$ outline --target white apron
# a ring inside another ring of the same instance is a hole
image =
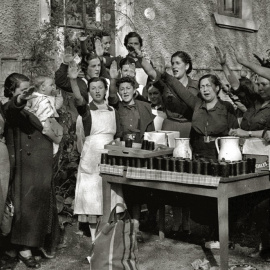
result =
[[[90,135],[86,137],[81,154],[81,158],[78,170],[77,181],[76,186],[74,212],[75,214],[96,215],[103,215],[103,204],[102,183],[102,179],[99,174],[99,169],[98,164],[100,163],[101,153],[107,152],[104,149],[104,145],[112,141],[116,132],[116,126],[115,111],[111,111],[103,109],[98,110],[90,110],[92,119],[92,123]],[[122,188],[120,185],[113,185],[111,203],[112,208],[119,202],[123,203]]]

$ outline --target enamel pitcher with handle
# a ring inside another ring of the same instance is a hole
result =
[[[218,153],[218,159],[220,160],[224,159],[226,160],[235,161],[242,160],[242,156],[239,145],[239,137],[229,136],[225,137],[218,137],[215,141],[216,148]],[[220,141],[220,147],[219,149],[218,141]]]
[[[190,139],[188,138],[175,138],[175,147],[173,153],[173,157],[191,158],[192,158],[192,153],[190,145]]]

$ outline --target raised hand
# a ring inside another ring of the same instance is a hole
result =
[[[135,46],[129,45],[128,44],[129,55],[134,58],[142,58],[143,56],[143,55],[142,51],[137,48],[133,47]]]
[[[36,96],[32,94],[35,92],[35,88],[34,86],[30,86],[29,88],[23,91],[22,92],[19,96],[21,100],[28,100],[33,98],[34,97]]]
[[[104,51],[104,50],[102,46],[102,44],[100,40],[101,39],[96,39],[95,42],[95,49],[97,56],[101,57],[102,55],[103,57]]]
[[[220,65],[225,65],[226,63],[226,53],[222,53],[222,51],[216,46],[214,46],[216,53],[216,58]]]
[[[236,51],[236,50],[231,44],[231,47],[234,53],[236,59],[238,63],[242,64],[244,62],[244,58],[242,54],[238,51]]]
[[[64,64],[68,64],[73,61],[74,57],[72,54],[65,54],[63,58],[63,62]]]
[[[117,79],[119,75],[119,72],[117,66],[117,62],[115,61],[113,61],[110,67],[110,77],[113,79]]]
[[[68,77],[71,79],[76,79],[81,70],[79,69],[77,65],[69,65],[68,72]]]

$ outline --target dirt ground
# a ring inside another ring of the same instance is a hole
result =
[[[200,242],[207,230],[207,228],[192,222],[192,237],[187,241],[178,241],[166,238],[162,242],[157,235],[153,233],[143,233],[145,243],[138,243],[139,253],[139,264],[140,270],[193,270],[191,263],[197,259],[201,259],[206,258],[209,262],[211,267],[219,267],[219,250],[210,250],[203,248]],[[56,258],[50,260],[40,259],[42,265],[41,270],[57,269],[58,270],[66,270],[89,269],[89,265],[84,263],[85,259],[89,254],[91,243],[91,237],[79,234],[78,224],[74,223],[73,225],[66,227],[65,242],[66,247],[58,250]],[[229,265],[240,264],[249,264],[255,267],[259,270],[270,270],[270,264],[263,261],[259,258],[254,259],[247,256],[253,249],[260,239],[253,233],[251,228],[245,229],[243,226],[242,232],[234,236],[235,245],[235,249],[229,251]],[[23,263],[18,263],[15,270],[23,270],[27,269]]]

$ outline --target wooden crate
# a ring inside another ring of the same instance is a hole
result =
[[[128,148],[123,146],[108,144],[104,146],[104,148],[110,150],[108,151],[108,155],[128,157],[147,158],[152,157],[167,155],[172,155],[173,153],[174,148],[165,147],[161,149],[153,151],[140,149],[138,148]]]

